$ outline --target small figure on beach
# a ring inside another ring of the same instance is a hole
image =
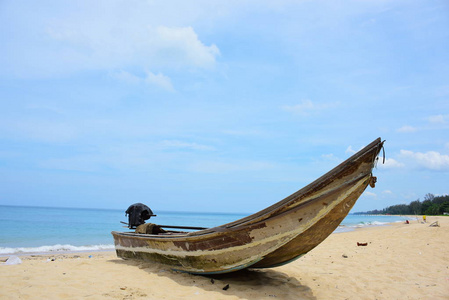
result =
[[[423,222],[426,223],[426,215],[423,215]]]
[[[405,224],[409,224],[409,221],[407,220],[406,219]]]

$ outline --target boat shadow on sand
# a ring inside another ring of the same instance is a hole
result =
[[[196,275],[174,271],[164,265],[131,260],[112,259],[110,262],[123,265],[128,265],[139,270],[136,275],[136,281],[141,282],[149,282],[160,289],[162,282],[158,285],[157,279],[153,276],[163,277],[167,278],[180,285],[190,289],[189,293],[193,296],[198,296],[207,292],[211,292],[220,293],[224,295],[233,296],[243,299],[302,299],[309,300],[316,299],[309,287],[301,283],[298,279],[287,274],[273,269],[265,269],[261,270],[253,269],[247,269],[231,273],[216,275]],[[142,280],[142,271],[146,272],[149,276],[147,280]],[[177,290],[164,291],[173,294],[172,296],[176,297]]]

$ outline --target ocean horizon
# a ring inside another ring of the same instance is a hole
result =
[[[119,222],[128,222],[124,209],[67,208],[54,207],[10,206],[0,205],[0,255],[67,252],[114,250],[114,245],[111,231],[128,231],[125,225]],[[188,212],[170,211],[158,211],[156,216],[147,221],[164,225],[214,227],[234,221],[250,215],[251,213]],[[359,215],[349,214],[334,232],[335,233],[347,231],[366,226],[380,226],[392,223],[405,221],[406,217],[400,216],[368,215]]]

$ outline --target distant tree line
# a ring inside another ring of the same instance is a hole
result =
[[[449,213],[449,195],[439,196],[435,196],[429,193],[425,195],[424,201],[416,200],[407,205],[403,204],[390,206],[381,210],[374,210],[365,212],[355,213],[358,214],[380,214],[403,215],[438,215],[446,213]]]

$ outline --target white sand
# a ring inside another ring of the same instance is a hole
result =
[[[244,271],[213,277],[197,276],[172,271],[165,266],[133,261],[125,261],[116,257],[114,252],[103,252],[20,257],[24,263],[17,265],[0,265],[0,299],[204,299],[208,300],[217,299],[449,299],[449,217],[427,217],[427,224],[421,224],[415,220],[408,224],[368,228],[345,233],[333,234],[320,245],[308,254],[294,262],[284,266],[272,269]],[[429,227],[430,222],[439,221],[441,227]],[[357,246],[357,242],[367,242],[368,246]],[[228,290],[222,289],[229,284]]]

